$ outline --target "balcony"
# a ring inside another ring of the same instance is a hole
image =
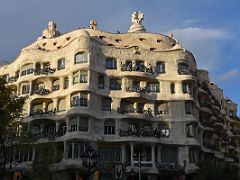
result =
[[[152,110],[149,108],[145,110],[140,108],[134,108],[130,106],[126,106],[124,107],[118,107],[118,109],[117,109],[120,114],[132,113],[136,113],[143,114],[148,116],[153,117],[154,114]]]
[[[35,117],[33,116],[37,115],[41,115],[39,116],[46,115],[53,115],[57,113],[57,108],[53,108],[53,109],[48,110],[50,109],[43,109],[31,110],[30,115],[31,116]]]
[[[44,96],[45,95],[49,95],[47,94],[51,93],[51,91],[47,89],[46,89],[43,87],[38,87],[34,89],[31,93],[31,95],[37,94],[38,95]]]
[[[181,75],[191,75],[195,76],[196,73],[189,68],[181,68],[183,69],[179,68],[178,70],[178,74]]]
[[[184,173],[184,171],[185,167],[183,166],[181,166],[177,163],[161,163],[157,162],[156,165],[157,168],[160,173],[175,173],[173,174],[180,173]]]
[[[162,135],[161,131],[156,128],[155,130],[148,130],[136,128],[131,129],[131,128],[127,130],[121,130],[120,128],[119,135],[121,137],[131,136],[140,137],[153,137],[158,138],[162,137]]]
[[[132,67],[132,64],[130,63],[128,64],[122,64],[121,69],[121,71],[127,71],[132,72],[130,71],[145,72],[150,74],[154,74],[153,67],[151,66],[147,67],[143,64],[136,65],[136,67]]]
[[[52,68],[48,66],[46,67],[45,67],[42,69],[35,69],[34,74],[37,75],[42,75],[40,74],[46,75],[53,74],[56,70],[56,68]]]

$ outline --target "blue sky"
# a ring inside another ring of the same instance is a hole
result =
[[[153,32],[167,34],[172,31],[179,40],[181,45],[193,53],[198,63],[198,68],[209,69],[211,80],[224,89],[225,95],[240,105],[240,62],[239,58],[240,46],[240,25],[239,21],[240,17],[240,1],[220,0],[143,0],[134,1],[132,0],[85,0],[70,0],[66,1],[62,0],[26,0],[22,1],[12,0],[1,0],[0,7],[0,60],[11,60],[15,58],[22,48],[36,40],[40,36],[43,29],[46,28],[48,21],[54,20],[58,23],[58,28],[62,33],[70,31],[80,27],[87,27],[90,19],[96,19],[98,23],[98,28],[110,32],[127,32],[131,22],[131,12],[138,10],[144,12],[145,18],[143,23],[148,32]],[[240,115],[240,107],[238,107],[239,113]]]

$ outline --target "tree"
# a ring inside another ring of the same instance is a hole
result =
[[[6,148],[11,145],[9,144],[15,140],[18,135],[18,129],[20,124],[19,119],[20,119],[23,106],[25,99],[24,97],[17,97],[12,87],[7,85],[5,79],[1,77],[0,80],[0,176],[2,180],[5,172],[5,168],[7,159],[6,154]]]
[[[207,160],[199,161],[198,166],[200,167],[198,171],[197,172],[197,180],[236,180],[238,179],[238,167],[232,164],[224,162],[225,163],[218,163],[218,164],[211,159],[205,159]]]

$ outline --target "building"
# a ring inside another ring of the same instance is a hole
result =
[[[111,179],[115,176],[122,177],[126,179],[137,178],[140,160],[142,179],[178,179],[191,176],[197,169],[196,163],[200,160],[209,157],[220,163],[226,162],[239,165],[240,129],[240,122],[237,116],[237,104],[228,99],[224,99],[223,90],[209,80],[208,71],[198,69],[193,54],[181,47],[179,43],[172,34],[166,35],[146,32],[145,28],[142,24],[143,16],[142,12],[133,12],[132,17],[132,25],[127,33],[109,33],[98,30],[96,21],[92,20],[88,28],[78,29],[62,35],[57,31],[55,22],[49,22],[48,27],[34,43],[22,49],[21,54],[10,64],[0,67],[0,73],[15,90],[16,94],[20,96],[28,96],[24,108],[24,117],[22,121],[28,125],[29,134],[34,140],[34,144],[16,151],[12,162],[7,164],[7,168],[14,170],[26,169],[30,167],[33,160],[37,158],[37,150],[34,145],[39,144],[54,144],[54,150],[57,154],[57,159],[51,167],[55,179],[75,179],[86,178],[89,172],[82,160],[90,144],[99,155],[93,161],[97,163],[98,172],[94,174],[103,180]],[[92,166],[89,173],[94,175]]]

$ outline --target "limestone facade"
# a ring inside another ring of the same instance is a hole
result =
[[[56,30],[56,25],[53,21],[49,24],[53,29],[43,31],[43,35],[31,45],[22,49],[21,54],[10,64],[0,67],[0,73],[14,89],[17,96],[28,96],[24,108],[24,117],[22,121],[27,124],[31,136],[35,139],[35,143],[55,143],[58,154],[58,159],[52,167],[56,179],[67,179],[85,177],[87,172],[82,165],[82,155],[90,143],[99,154],[98,158],[100,179],[112,179],[112,167],[117,163],[122,165],[124,179],[138,174],[138,158],[134,155],[145,154],[141,159],[141,173],[143,178],[158,179],[169,176],[174,177],[191,174],[195,172],[197,168],[196,164],[198,160],[211,157],[220,163],[227,162],[238,164],[240,141],[240,122],[237,116],[237,104],[228,99],[224,99],[223,90],[209,80],[207,71],[198,69],[196,62],[192,53],[182,48],[172,35],[169,36],[147,32],[142,24],[143,14],[133,14],[133,24],[128,33],[110,33],[98,30],[96,21],[91,21],[89,28],[76,30],[62,35]],[[30,148],[19,151],[14,161],[22,160],[14,168],[23,168],[29,165],[36,157],[36,149],[32,145]]]

